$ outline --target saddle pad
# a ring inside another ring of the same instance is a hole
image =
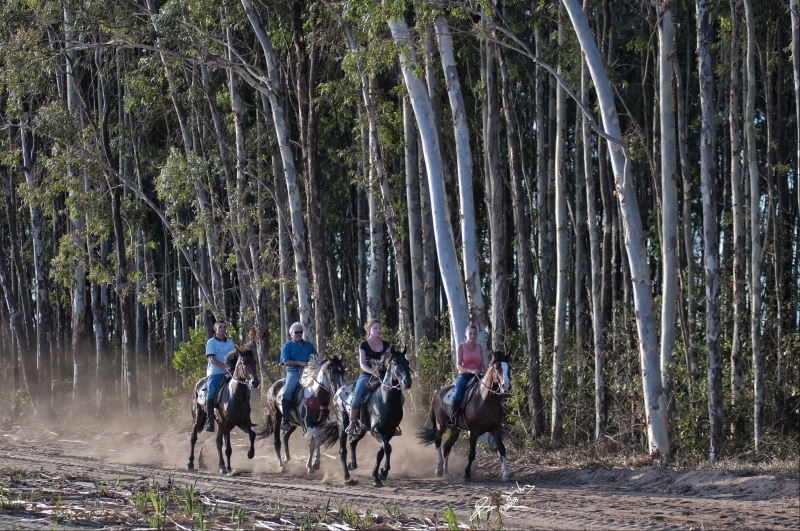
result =
[[[291,399],[295,404],[299,403],[301,397],[300,396],[303,392],[303,388],[298,381],[297,387],[296,385],[294,395]],[[281,402],[289,399],[284,397],[285,389],[286,389],[285,385],[286,377],[278,380],[283,382],[284,384],[281,388],[277,396],[277,401]]]
[[[478,379],[473,377],[467,385],[462,402],[462,406],[467,403],[471,399],[477,389]],[[447,405],[448,411],[452,407],[453,401],[455,394],[455,386],[447,392],[443,398],[443,402],[446,407]]]
[[[344,404],[345,410],[349,412],[351,408],[351,400],[354,393],[355,387],[356,382],[351,382],[344,385],[337,393],[339,398],[342,402]],[[368,389],[364,394],[362,399],[361,404],[364,404],[369,398],[372,393]]]
[[[198,393],[197,402],[200,405],[205,407],[207,400],[208,385],[207,378],[203,378],[204,382],[201,388]],[[223,381],[218,386],[216,391],[215,402],[218,404],[221,400],[224,387],[227,385],[231,378],[229,375],[226,375]]]

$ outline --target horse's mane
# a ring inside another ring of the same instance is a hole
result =
[[[300,381],[300,385],[304,387],[311,387],[320,368],[328,361],[327,358],[321,360],[313,356],[310,359],[308,364],[303,371]]]
[[[253,357],[253,351],[249,348],[241,350],[235,348],[225,355],[224,362],[228,371],[231,373],[235,370],[236,364],[240,356],[243,357]]]

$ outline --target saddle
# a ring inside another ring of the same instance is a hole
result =
[[[338,394],[344,406],[344,411],[348,412],[352,409],[351,400],[354,393],[356,382],[350,382],[342,387],[339,391]],[[381,381],[371,378],[366,385],[364,394],[359,407],[365,404],[369,399],[372,393],[381,385]]]
[[[207,401],[208,384],[207,377],[201,379],[202,384],[200,389],[198,393],[197,402],[200,406],[205,406]],[[217,388],[215,395],[215,404],[219,404],[222,398],[223,389],[227,385],[231,378],[231,375],[226,374],[223,380]]]
[[[462,413],[459,417],[463,418],[463,413],[466,405],[474,395],[480,384],[480,379],[476,376],[470,380],[465,391],[461,404],[462,404]],[[449,415],[452,411],[453,400],[455,393],[455,387],[453,387],[444,395],[442,402],[447,408],[447,412]]]

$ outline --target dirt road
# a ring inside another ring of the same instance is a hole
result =
[[[271,439],[257,441],[255,459],[246,460],[246,438],[237,432],[233,438],[232,477],[217,474],[216,451],[210,435],[200,436],[202,470],[190,472],[185,469],[188,453],[188,429],[143,433],[98,433],[66,427],[53,430],[14,427],[2,433],[4,443],[0,452],[0,468],[38,470],[51,474],[88,477],[109,481],[118,476],[127,481],[154,479],[162,483],[190,484],[197,479],[196,490],[254,509],[269,510],[279,504],[302,514],[307,508],[346,507],[381,514],[392,508],[417,519],[421,527],[448,529],[442,514],[449,505],[462,525],[468,525],[477,508],[489,506],[492,492],[502,495],[504,529],[800,529],[800,509],[797,480],[764,476],[738,477],[726,472],[708,471],[677,472],[663,469],[619,470],[559,469],[510,463],[512,483],[499,482],[499,463],[496,454],[483,454],[473,467],[473,483],[461,482],[465,458],[451,459],[451,477],[435,478],[435,449],[418,445],[409,426],[404,436],[393,441],[392,469],[382,489],[373,488],[371,480],[375,446],[366,438],[359,447],[359,468],[352,473],[358,483],[345,486],[336,448],[323,451],[321,470],[309,475],[305,469],[306,441],[294,433],[288,472],[280,475]],[[11,521],[8,514],[0,522],[4,528]],[[497,510],[491,514],[491,526],[496,524]],[[479,511],[484,523],[486,515],[486,509]]]

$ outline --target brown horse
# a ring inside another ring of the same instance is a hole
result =
[[[310,434],[309,454],[306,465],[309,475],[320,468],[320,444],[318,434],[318,428],[328,421],[329,413],[329,406],[332,395],[344,384],[344,367],[340,357],[332,357],[317,361],[313,357],[303,372],[299,385],[302,389],[301,397],[289,418],[291,429],[283,434],[283,445],[285,449],[285,461],[290,461],[288,439],[299,425]],[[281,392],[285,384],[285,379],[279,379],[268,389],[262,421],[265,428],[257,434],[263,436],[274,435],[274,445],[281,473],[286,470],[281,457],[281,434],[280,427],[283,417]]]
[[[220,474],[231,473],[230,458],[232,453],[230,434],[234,427],[238,427],[250,436],[250,448],[247,454],[248,460],[254,457],[254,443],[256,435],[252,428],[250,415],[251,409],[247,392],[249,387],[257,388],[259,384],[257,363],[250,349],[242,351],[234,349],[225,356],[225,363],[231,378],[223,387],[221,399],[216,403],[216,445],[218,451]],[[192,406],[193,427],[190,441],[192,445],[187,469],[194,470],[194,454],[198,433],[203,430],[206,423],[206,408],[198,404],[197,398],[207,378],[203,378],[195,384]],[[223,437],[226,447],[227,467],[223,459],[222,447]]]
[[[505,454],[505,448],[502,441],[502,398],[510,391],[510,370],[508,358],[501,351],[493,354],[492,360],[486,373],[479,381],[478,387],[468,401],[466,396],[461,415],[458,419],[458,429],[451,430],[450,435],[444,446],[444,455],[441,448],[442,437],[450,416],[450,407],[444,403],[444,398],[454,385],[446,386],[433,396],[430,418],[433,427],[421,426],[416,436],[425,444],[434,443],[438,454],[436,474],[440,478],[444,472],[448,473],[448,459],[450,451],[460,435],[461,430],[468,430],[470,440],[469,461],[465,470],[464,481],[471,481],[470,470],[476,454],[476,441],[484,433],[490,433],[497,444],[502,461],[502,477],[505,482],[510,480]]]

